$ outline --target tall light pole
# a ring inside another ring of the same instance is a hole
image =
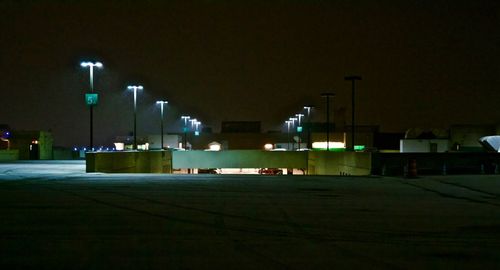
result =
[[[350,76],[346,76],[344,79],[352,82],[352,119],[351,124],[352,122],[351,139],[351,146],[350,150],[352,151],[356,151],[354,150],[355,144],[355,82],[356,80],[360,80],[362,79],[361,76],[352,75]]]
[[[187,122],[190,118],[190,116],[181,116],[181,119],[185,120],[184,121],[184,126],[183,130],[184,134],[183,147],[184,149],[188,149],[186,148],[187,140],[187,132],[188,128],[187,126]]]
[[[136,150],[137,150],[137,141],[136,122],[137,108],[137,90],[143,90],[143,86],[139,85],[138,86],[132,85],[134,86],[128,86],[127,88],[128,90],[132,90],[134,94],[134,140],[133,149]]]
[[[310,149],[312,148],[311,143],[311,124],[310,117],[311,111],[314,107],[311,105],[304,106],[304,108],[306,110],[307,124],[307,148]]]
[[[290,126],[292,122],[293,121],[288,120],[284,122],[287,124],[287,141],[288,145],[287,150],[290,150]]]
[[[327,93],[322,93],[321,96],[326,98],[326,117],[327,135],[327,151],[329,151],[329,147],[330,137],[329,138],[330,132],[330,97],[334,97],[336,95],[333,93],[329,93],[329,92]]]
[[[195,118],[191,119],[189,121],[191,124],[191,129],[194,133],[194,128],[195,124],[197,121],[197,119]],[[193,144],[194,142],[194,138],[191,134],[191,136],[193,140]],[[191,148],[192,150],[192,146],[191,144]]]
[[[93,75],[93,71],[94,67],[98,68],[102,68],[103,64],[100,62],[81,62],[81,67],[85,67],[83,68],[89,67],[90,75],[90,91],[92,95],[94,94]],[[93,103],[91,100],[88,100],[87,103],[90,108],[90,151],[93,151],[93,107],[97,101],[97,97]]]
[[[290,121],[291,121],[292,128],[295,129],[295,121],[299,120],[298,119],[294,117],[290,117],[289,120]],[[294,148],[294,141],[292,141],[292,151]]]
[[[161,117],[160,121],[161,125],[161,149],[163,149],[164,145],[164,137],[163,139],[164,133],[164,116],[163,118],[164,112],[164,105],[169,103],[167,102],[169,101],[156,101],[156,104],[160,104]]]
[[[190,119],[189,121],[191,124],[191,129],[194,129],[194,126],[197,121],[197,120],[195,117],[194,119]]]
[[[299,113],[295,115],[298,119],[297,134],[298,132],[298,149],[301,149],[301,134],[299,133],[302,133],[301,118],[305,116],[303,115],[305,114]]]

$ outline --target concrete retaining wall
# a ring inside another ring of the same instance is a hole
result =
[[[308,152],[269,151],[252,150],[229,150],[225,151],[179,151],[173,152],[173,169],[190,168],[303,168],[303,169],[307,168]]]
[[[371,170],[371,153],[335,152],[314,151],[310,152],[243,150],[228,150],[226,151],[177,151],[171,152],[167,151],[121,152],[98,152],[86,154],[87,172],[128,173],[171,173],[173,169],[204,168],[286,168],[305,169],[309,175],[338,175],[342,174],[355,175],[369,175]]]
[[[17,150],[0,150],[0,161],[6,161],[19,160],[19,151]]]
[[[339,175],[343,174],[352,175],[369,175],[371,171],[371,153],[357,152],[336,152],[314,151],[309,153],[309,161],[308,174],[315,175]]]
[[[86,171],[89,172],[124,173],[172,173],[172,152],[168,151],[124,151],[122,152],[90,152],[86,153]]]

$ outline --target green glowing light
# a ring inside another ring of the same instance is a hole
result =
[[[363,151],[365,148],[365,146],[363,145],[355,145],[354,148],[355,151]]]
[[[96,93],[86,93],[85,96],[86,105],[91,106],[97,105],[98,101],[98,94]]]

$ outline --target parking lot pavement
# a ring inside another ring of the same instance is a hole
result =
[[[116,174],[85,173],[83,162],[26,162],[22,163],[0,163],[0,269],[220,269],[500,269],[500,176],[432,176],[409,180],[402,178],[319,176],[205,175]]]

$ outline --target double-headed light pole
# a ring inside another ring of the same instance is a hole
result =
[[[139,85],[134,85],[132,86],[128,86],[127,89],[133,91],[134,95],[134,140],[133,149],[136,150],[137,150],[137,136],[136,127],[137,103],[137,91],[139,90],[143,90],[143,86]]]
[[[299,120],[295,117],[290,117],[289,120],[292,126],[292,129],[295,129],[295,121]],[[295,145],[294,141],[292,139],[292,150],[294,149]]]
[[[164,147],[164,116],[164,105],[168,104],[168,101],[164,101],[160,100],[161,101],[155,101],[157,102],[155,103],[160,105],[160,113],[161,111],[160,118],[161,116],[160,123],[161,123],[160,126],[161,145],[160,149],[163,149]]]
[[[299,113],[295,115],[297,117],[298,121],[297,129],[298,141],[298,149],[301,149],[301,141],[302,125],[302,117],[304,117],[304,114],[300,113]]]
[[[184,120],[184,125],[183,130],[184,134],[183,143],[183,148],[186,149],[187,145],[187,134],[188,128],[187,124],[188,120],[190,120],[191,117],[189,116],[181,116],[181,119]]]
[[[292,121],[290,120],[286,120],[285,122],[287,125],[287,141],[288,147],[287,145],[287,150],[290,151],[290,126],[292,123]]]
[[[81,62],[81,67],[87,68],[88,66],[90,73],[90,95],[86,95],[87,103],[87,104],[90,108],[90,148],[89,146],[90,151],[93,151],[93,109],[94,105],[96,105],[97,101],[97,97],[94,93],[93,76],[93,71],[94,67],[98,68],[102,68],[103,66],[104,65],[100,62]]]
[[[355,151],[355,125],[355,82],[356,80],[360,80],[362,79],[361,76],[352,75],[350,76],[346,76],[344,79],[352,82],[352,119],[351,124],[352,122],[351,139],[351,145],[350,149],[351,151]]]
[[[306,112],[307,130],[307,148],[310,149],[312,148],[311,143],[311,123],[310,118],[311,110],[315,107],[311,105],[307,105],[303,107]]]

